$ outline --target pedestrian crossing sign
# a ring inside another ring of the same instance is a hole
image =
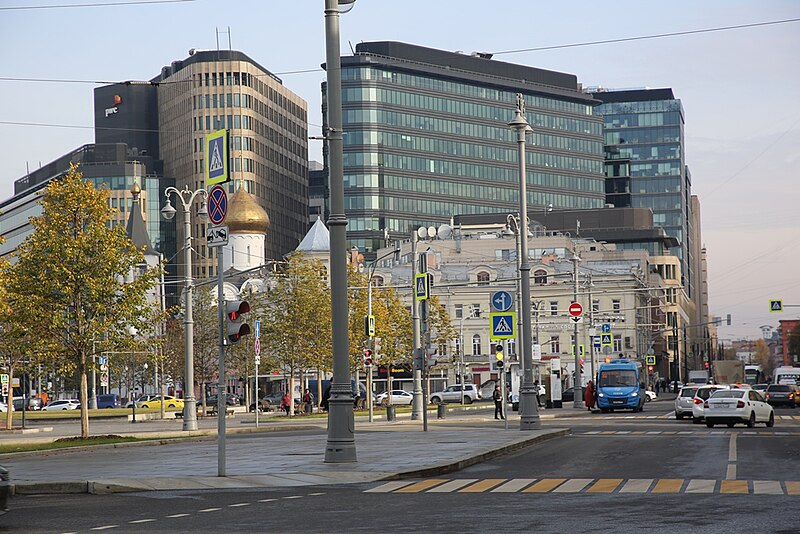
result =
[[[421,273],[415,275],[415,296],[416,300],[427,300],[429,297],[429,278],[427,273]]]
[[[224,129],[209,133],[205,139],[205,158],[204,162],[205,172],[205,181],[207,186],[224,183],[230,180],[229,166],[228,135],[228,131]]]
[[[601,337],[601,345],[604,346],[612,346],[613,344],[613,334],[611,333],[602,333],[600,337]]]
[[[516,337],[516,312],[496,312],[490,314],[491,331],[490,340],[496,340],[510,339]]]
[[[646,365],[656,365],[656,359],[655,355],[646,355]]]
[[[783,308],[782,300],[772,299],[774,300],[770,300],[770,312],[782,312]]]

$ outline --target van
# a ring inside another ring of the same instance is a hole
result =
[[[101,395],[97,395],[97,408],[102,409],[121,408],[121,403],[120,398],[115,394],[105,394]]]

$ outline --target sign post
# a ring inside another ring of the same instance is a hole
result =
[[[254,403],[255,424],[256,428],[259,428],[259,411],[260,407],[259,386],[259,372],[258,372],[260,361],[260,320],[254,320],[254,340],[255,366]],[[219,395],[218,397],[218,404],[219,402]]]

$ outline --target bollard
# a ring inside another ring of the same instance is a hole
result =
[[[445,419],[447,410],[446,408],[446,404],[442,402],[437,405],[437,419]]]
[[[394,421],[396,418],[396,407],[393,405],[385,407],[387,408],[387,421]]]

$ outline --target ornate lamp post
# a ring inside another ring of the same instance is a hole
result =
[[[194,394],[193,328],[194,324],[192,315],[193,303],[193,286],[191,256],[191,239],[190,208],[196,197],[201,196],[201,202],[197,214],[201,220],[205,220],[208,215],[206,205],[207,193],[205,189],[190,191],[187,187],[182,191],[170,186],[165,189],[166,204],[161,211],[163,217],[168,220],[174,218],[176,211],[170,200],[170,195],[174,194],[180,202],[183,211],[184,243],[183,251],[185,268],[184,291],[184,341],[185,363],[183,427],[184,431],[197,430],[196,400]]]

